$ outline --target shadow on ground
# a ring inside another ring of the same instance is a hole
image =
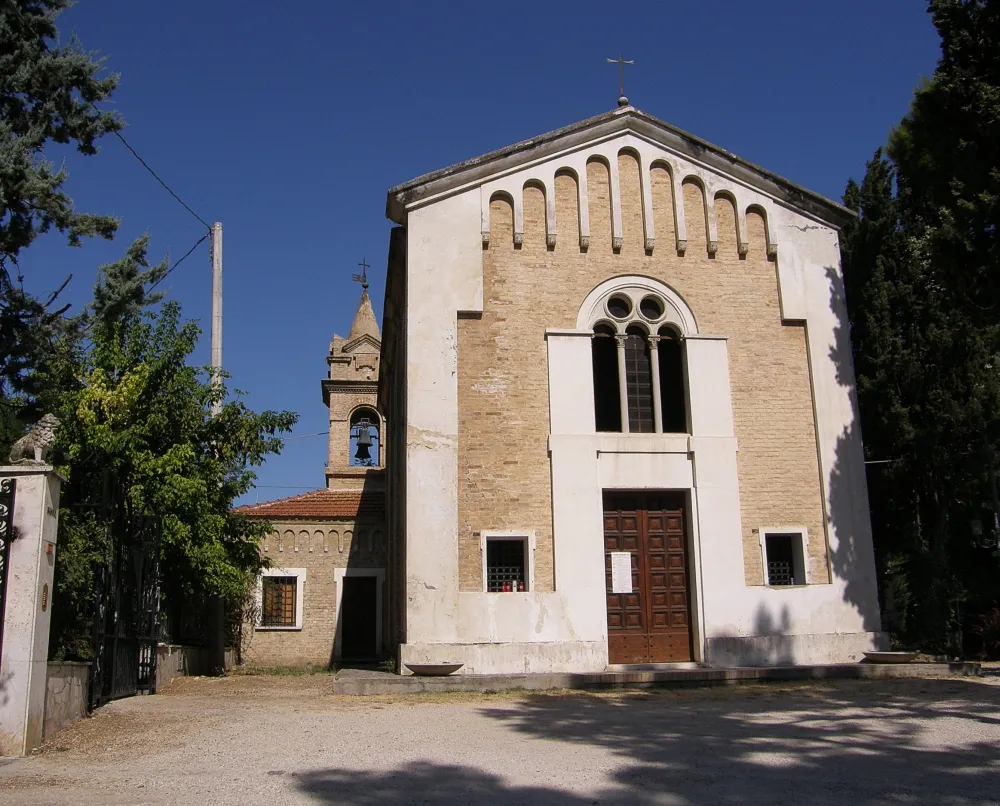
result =
[[[563,745],[567,759],[555,785],[551,775],[539,785],[519,785],[479,768],[435,763],[409,764],[387,772],[330,769],[299,775],[296,786],[322,804],[434,803],[439,804],[747,804],[759,803],[860,804],[938,803],[953,806],[1000,803],[1000,686],[942,681],[903,681],[893,684],[830,685],[795,689],[762,687],[737,691],[668,692],[611,697],[531,695],[514,703],[482,709],[497,724],[527,737]],[[600,791],[573,793],[572,745],[603,747],[617,765]],[[483,766],[490,770],[493,759],[483,759]],[[521,780],[532,781],[529,769]]]

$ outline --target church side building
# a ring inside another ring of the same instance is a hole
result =
[[[329,442],[325,487],[313,492],[237,509],[240,514],[268,520],[274,529],[260,548],[272,566],[264,570],[256,592],[257,604],[252,622],[246,626],[250,637],[245,655],[249,664],[259,666],[331,665],[339,661],[375,659],[385,654],[387,616],[385,575],[387,546],[385,519],[385,426],[377,406],[381,338],[365,281],[360,302],[348,338],[333,335],[327,358],[328,376],[322,382],[323,401],[329,410]]]
[[[625,664],[693,662],[717,666],[850,662],[882,644],[863,457],[837,234],[852,212],[626,104],[616,110],[405,183],[388,192],[387,215],[397,225],[390,238],[378,400],[388,423],[389,637],[406,674],[406,664],[463,664],[459,673],[594,671]]]

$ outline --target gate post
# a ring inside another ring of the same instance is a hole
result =
[[[0,484],[11,478],[16,484],[12,528],[7,536],[10,541],[4,595],[2,644],[0,648],[0,755],[26,755],[42,743],[50,620],[60,493],[62,478],[50,464],[25,463],[11,466],[0,466]]]

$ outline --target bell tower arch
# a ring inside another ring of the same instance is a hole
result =
[[[350,490],[371,490],[384,486],[385,442],[385,422],[377,406],[381,337],[367,288],[367,282],[363,282],[361,297],[349,335],[345,338],[335,334],[331,342],[327,359],[329,376],[322,381],[323,399],[329,410],[329,445],[326,472],[327,489]]]

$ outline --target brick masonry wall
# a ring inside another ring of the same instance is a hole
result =
[[[617,254],[611,248],[611,203],[608,166],[595,159],[588,164],[587,173],[591,233],[589,251],[580,251],[576,180],[571,174],[558,175],[555,184],[558,235],[555,249],[546,248],[544,191],[528,187],[524,194],[524,243],[514,249],[511,205],[497,197],[491,204],[491,241],[484,253],[484,312],[481,319],[463,319],[458,322],[460,589],[482,590],[479,530],[532,528],[536,533],[536,589],[552,589],[552,534],[550,480],[546,438],[549,430],[545,328],[574,328],[580,304],[595,285],[617,275],[645,275],[669,284],[690,304],[702,333],[727,336],[739,470],[746,583],[764,583],[757,527],[800,526],[808,527],[810,579],[824,583],[829,577],[804,326],[781,323],[775,261],[767,258],[764,219],[753,213],[747,214],[749,252],[743,259],[738,255],[735,207],[723,196],[715,199],[719,246],[715,256],[708,254],[703,191],[695,182],[682,187],[689,246],[683,255],[676,253],[670,178],[665,168],[654,168],[650,175],[657,246],[650,255],[644,251],[639,168],[636,158],[624,152],[618,157],[622,205],[623,247]]]
[[[312,664],[329,664],[332,659],[338,617],[334,568],[373,567],[384,568],[386,545],[384,524],[373,520],[319,523],[302,521],[272,522],[275,530],[261,546],[262,554],[270,561],[272,568],[306,568],[306,577],[303,587],[303,617],[301,630],[261,630],[248,628],[249,644],[245,651],[245,662],[252,666],[292,666]]]

